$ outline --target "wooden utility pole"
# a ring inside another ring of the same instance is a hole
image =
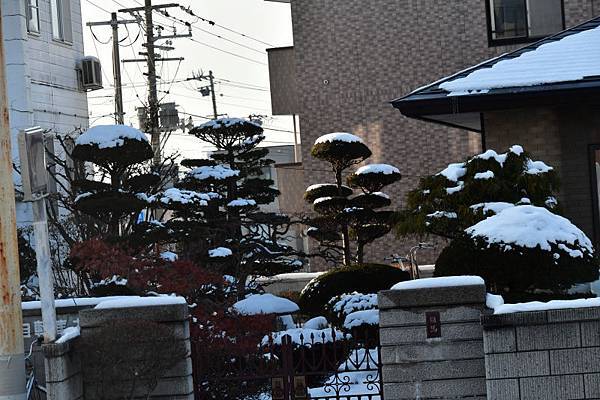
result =
[[[156,41],[164,39],[172,39],[192,36],[191,29],[191,24],[188,28],[188,33],[181,35],[175,34],[154,36],[154,30],[153,11],[166,8],[179,7],[179,4],[170,3],[153,6],[151,0],[145,0],[145,6],[118,10],[121,12],[134,13],[143,11],[145,20],[146,41],[144,45],[146,52],[138,53],[147,57],[144,59],[139,59],[123,60],[123,62],[146,62],[147,66],[147,73],[145,73],[148,79],[148,111],[149,115],[147,127],[144,128],[151,136],[151,144],[154,151],[154,156],[153,161],[156,166],[160,165],[161,159],[161,154],[160,137],[161,131],[159,117],[159,103],[157,91],[157,81],[160,77],[156,76],[156,61],[183,61],[183,58],[166,58],[158,57],[155,52],[155,48],[173,49],[170,47],[160,46],[156,45]]]
[[[26,396],[24,350],[20,288],[18,243],[17,238],[16,213],[11,144],[11,137],[7,96],[4,45],[2,23],[0,18],[0,152],[0,400],[24,400]]]
[[[212,99],[213,110],[214,120],[218,119],[216,96],[214,83],[214,79],[213,72],[209,70],[209,77],[210,87]]]
[[[118,28],[120,24],[139,23],[137,19],[119,21],[117,18],[117,13],[112,12],[110,21],[92,22],[87,23],[86,26],[92,27],[93,26],[101,26],[110,25],[112,29],[113,57],[112,61],[113,65],[113,72],[115,91],[115,122],[118,124],[124,124],[124,114],[122,86],[120,53]]]

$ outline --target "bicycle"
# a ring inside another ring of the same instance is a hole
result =
[[[43,337],[39,336],[33,341],[30,346],[29,351],[25,358],[26,372],[26,388],[27,400],[45,400],[47,392],[46,388],[38,384],[37,383],[35,376],[34,366],[32,361],[33,349],[35,345],[39,345],[43,342]]]
[[[417,252],[422,249],[434,249],[435,247],[433,244],[425,242],[421,242],[411,248],[406,256],[400,256],[399,254],[395,253],[390,256],[385,258],[385,260],[391,260],[393,264],[397,264],[401,270],[408,272],[410,275],[411,279],[420,279],[420,272],[418,263],[417,258]],[[404,265],[408,262],[408,266]]]

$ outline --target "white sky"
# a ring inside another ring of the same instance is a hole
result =
[[[290,46],[293,42],[289,4],[256,0],[181,0],[179,4],[188,7],[197,15],[225,27],[269,44],[262,43],[200,20],[177,8],[167,9],[172,16],[193,23],[193,40],[257,61],[252,62],[184,38],[173,40],[174,50],[162,55],[166,57],[186,57],[177,70],[178,61],[158,63],[157,70],[162,79],[159,89],[159,98],[165,97],[163,102],[175,101],[179,106],[180,118],[183,112],[203,116],[212,116],[212,105],[210,97],[203,97],[195,89],[208,83],[193,81],[169,84],[174,80],[181,80],[192,76],[193,72],[212,70],[216,80],[223,79],[233,82],[218,83],[216,87],[218,112],[234,117],[246,117],[252,114],[271,115],[266,47]],[[85,54],[99,57],[104,71],[103,82],[105,89],[92,92],[88,94],[91,125],[115,123],[112,116],[103,116],[114,112],[113,91],[111,30],[109,26],[93,27],[97,42],[93,37],[88,27],[84,27]],[[122,63],[122,78],[124,90],[125,123],[137,126],[136,107],[141,106],[140,98],[147,102],[145,78],[142,74],[146,69],[145,63]],[[81,0],[84,24],[88,22],[109,20],[112,12],[124,7],[138,7],[144,0]],[[137,37],[140,30],[136,24],[128,25],[128,32],[122,25],[119,32],[122,39],[121,59],[142,58],[137,53],[142,51],[143,31],[135,44],[128,46]],[[199,157],[205,148],[197,139],[187,135],[173,135],[168,144],[167,152],[177,151],[186,157]],[[267,136],[266,145],[293,143],[293,133],[266,130]],[[265,120],[264,126],[292,132],[292,117],[276,117]],[[178,34],[188,33],[185,27],[155,13],[154,20],[164,26],[163,35],[171,35],[174,24]],[[176,2],[164,0],[154,0],[154,5]],[[195,125],[204,122],[201,118],[193,117]],[[131,19],[130,14],[119,14],[121,19]],[[235,41],[243,46],[228,41]]]

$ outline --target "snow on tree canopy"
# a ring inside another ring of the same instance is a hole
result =
[[[221,180],[239,176],[240,172],[239,170],[234,170],[226,166],[220,165],[213,166],[204,166],[195,168],[188,172],[188,176],[198,180],[212,179]]]
[[[552,213],[545,208],[528,205],[522,205],[508,208],[497,214],[482,221],[465,230],[469,236],[483,238],[489,244],[497,244],[504,248],[509,249],[514,245],[530,248],[539,246],[542,250],[551,251],[551,244],[557,245],[562,244],[561,249],[566,251],[572,257],[583,256],[582,251],[592,255],[594,250],[591,242],[587,236],[567,219]]]
[[[216,247],[218,248],[210,249],[209,252],[209,257],[213,258],[228,257],[232,255],[233,254],[231,250],[231,249],[223,247]]]
[[[178,257],[179,256],[175,253],[170,251],[166,251],[161,253],[160,252],[160,257],[165,260],[168,261],[173,262],[177,261]]]
[[[211,199],[209,195],[192,191],[187,190],[183,190],[175,188],[168,189],[160,195],[154,196],[158,201],[164,204],[178,203],[183,204],[187,204],[196,203],[202,205],[208,205],[207,201]]]
[[[526,173],[529,174],[533,175],[545,173],[546,173],[550,171],[554,168],[547,165],[543,162],[542,161],[538,161],[528,160],[527,163],[527,168]]]
[[[299,309],[298,305],[292,301],[288,299],[276,296],[272,294],[255,294],[233,304],[232,308],[240,314],[245,315],[274,314],[284,315],[297,312]]]
[[[359,168],[354,174],[356,175],[373,174],[383,174],[385,175],[400,174],[399,169],[393,166],[386,164],[371,164]]]
[[[251,199],[243,199],[239,198],[229,202],[227,205],[229,207],[245,207],[254,206],[256,205],[256,201]]]
[[[364,325],[379,325],[379,309],[370,309],[368,310],[363,310],[354,312],[346,316],[344,323],[344,328],[350,329]]]
[[[489,202],[485,203],[480,203],[470,206],[471,209],[475,211],[483,210],[484,214],[491,212],[497,214],[508,208],[515,207],[515,205],[511,203],[505,202]]]
[[[423,289],[427,289],[443,287],[464,286],[485,285],[485,281],[479,276],[446,276],[448,277],[429,278],[400,282],[392,286],[390,290],[402,290]]]
[[[240,118],[219,118],[221,119],[212,120],[202,124],[197,127],[201,129],[208,128],[217,129],[223,127],[227,128],[238,124],[240,125],[247,124],[251,124],[260,127],[260,125],[252,121]]]
[[[524,87],[561,82],[576,81],[589,77],[600,75],[600,26],[596,28],[582,31],[542,45],[533,50],[524,52],[517,57],[497,62],[490,67],[478,69],[463,77],[439,84],[441,88],[451,93],[448,95],[465,95],[474,92],[485,93],[493,89],[515,87]]]
[[[322,136],[317,139],[314,144],[318,144],[339,141],[337,142],[356,143],[364,143],[362,139],[352,134],[348,133],[331,133]]]
[[[91,128],[77,138],[75,142],[76,145],[97,145],[99,149],[119,147],[124,144],[125,139],[142,141],[148,143],[148,140],[144,133],[137,129],[126,125],[99,125]]]
[[[474,179],[486,180],[494,178],[494,174],[493,171],[488,170],[488,171],[477,173],[474,175]]]
[[[451,181],[456,182],[466,174],[467,170],[464,163],[453,163],[448,165],[445,169],[438,173],[438,175],[442,175]]]
[[[378,305],[377,294],[364,294],[355,292],[350,294],[344,294],[331,300],[329,304],[334,303],[331,308],[334,313],[344,315],[348,315],[354,312],[364,310],[376,308]]]

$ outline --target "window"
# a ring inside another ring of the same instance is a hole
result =
[[[488,25],[490,45],[496,45],[525,42],[541,38],[560,31],[564,29],[563,6],[563,0],[487,0]]]
[[[71,13],[70,0],[50,0],[51,6],[52,30],[53,38],[61,41],[71,43],[72,39]]]
[[[39,7],[38,0],[25,0],[25,9],[27,21],[27,28],[28,32],[33,33],[40,33],[39,26]]]

